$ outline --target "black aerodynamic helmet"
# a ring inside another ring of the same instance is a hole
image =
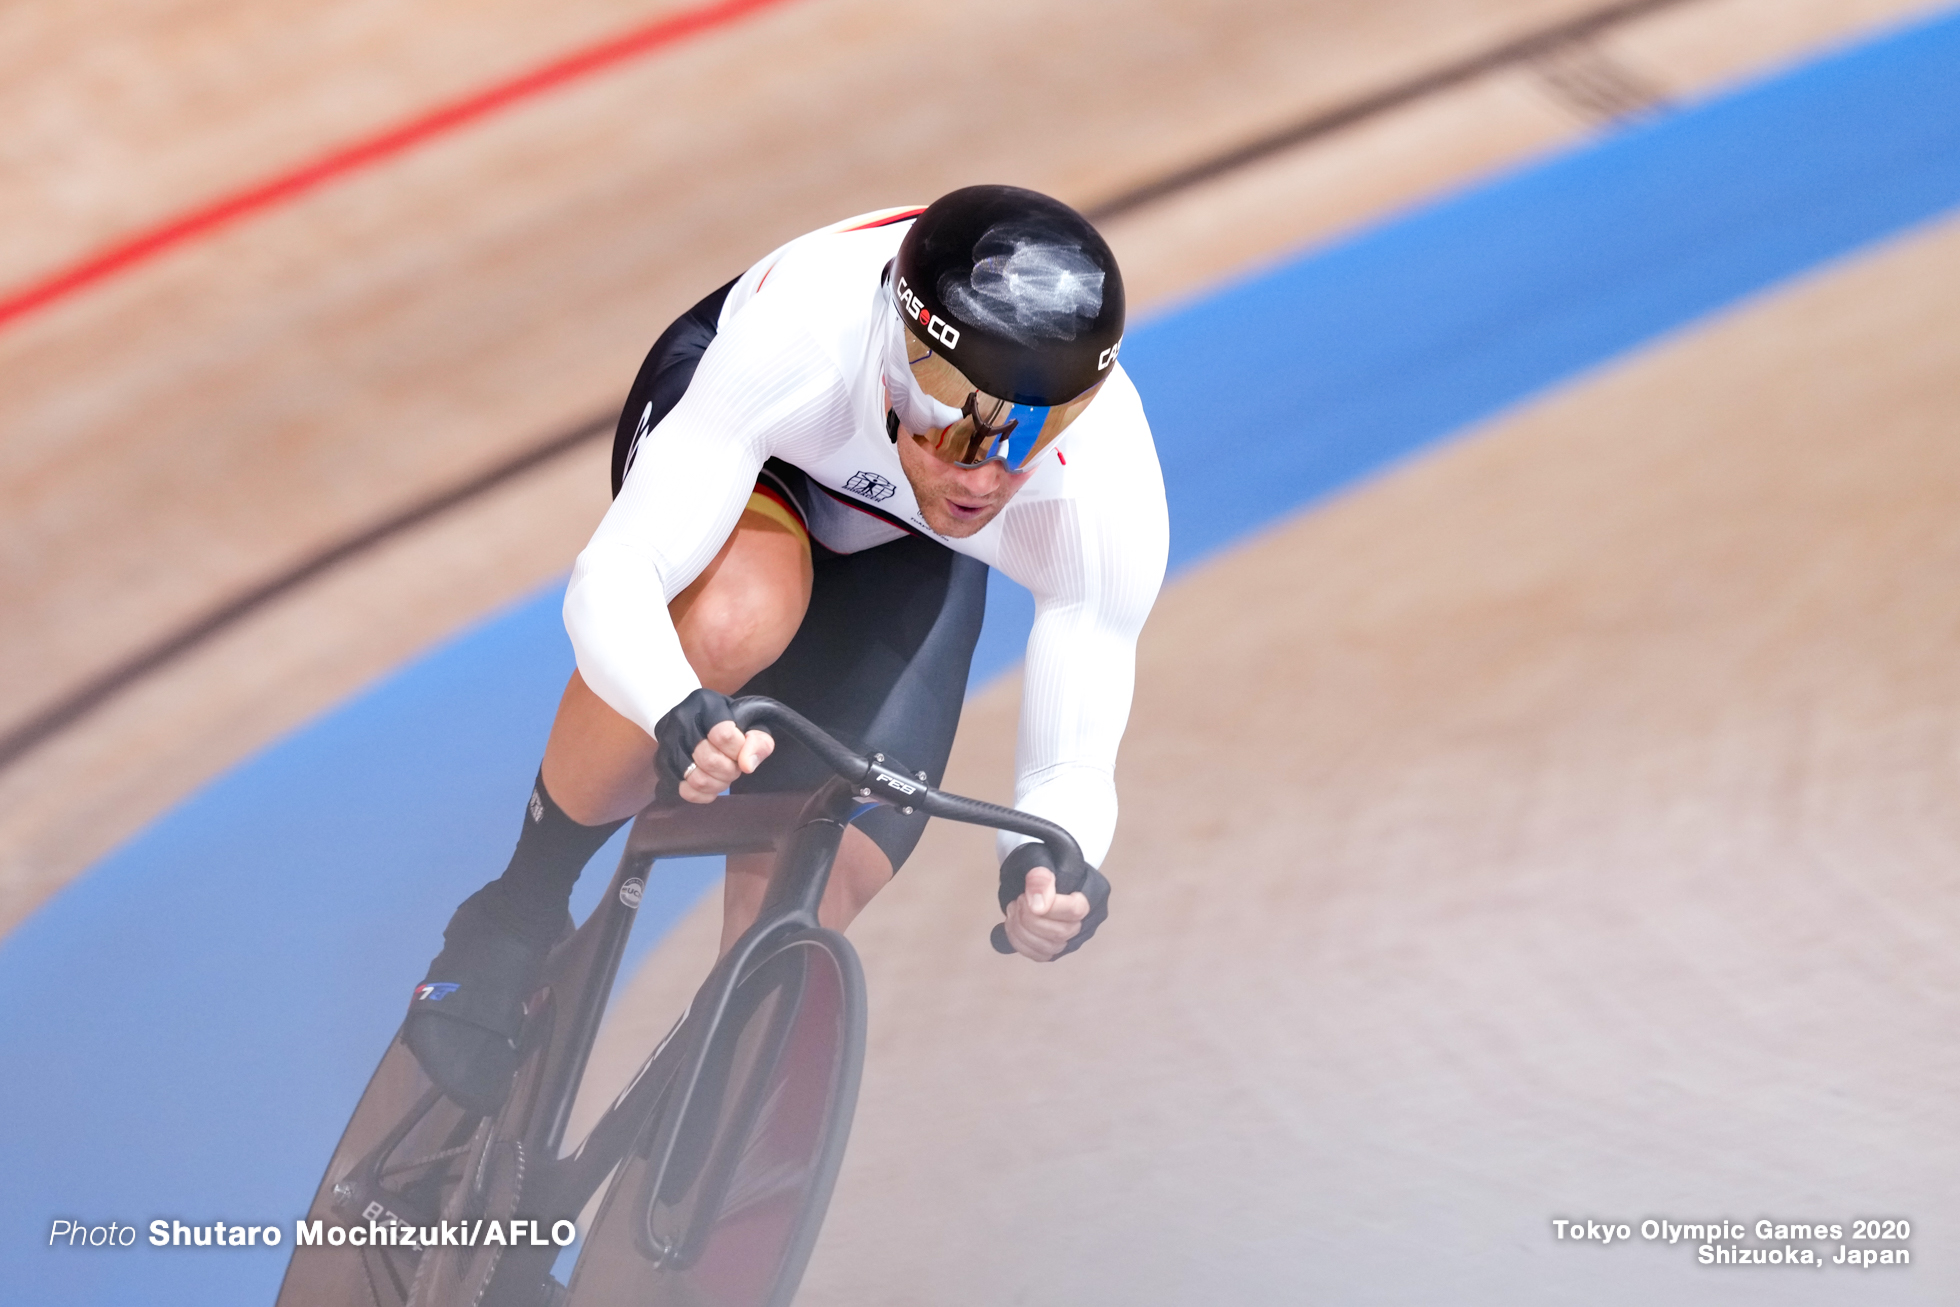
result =
[[[982,184],[948,192],[921,212],[902,242],[892,274],[893,295],[911,332],[982,391],[1020,405],[1045,407],[1066,404],[1107,376],[1118,352],[1126,316],[1122,278],[1110,248],[1088,220],[1067,205],[1033,190]]]

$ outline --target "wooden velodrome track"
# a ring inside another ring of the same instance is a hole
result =
[[[1093,206],[1287,128],[1596,11],[1578,0],[1285,5],[1075,6],[1063,31],[1037,6],[989,10],[1000,41],[1040,61],[1026,75],[1056,92],[1037,101],[986,95],[987,71],[936,55],[971,17],[795,0],[509,112],[196,241],[4,325],[0,340],[0,498],[7,564],[0,584],[0,732],[82,702],[90,708],[0,763],[0,929],[200,781],[471,618],[563,571],[603,507],[600,445],[587,444],[285,594],[104,696],[89,683],[179,636],[257,585],[611,407],[651,335],[726,270],[819,221],[976,179],[1009,176]],[[8,15],[0,103],[12,124],[0,284],[11,289],[180,212],[649,15],[640,5],[588,3],[538,11],[320,5],[268,12],[221,4],[133,6],[111,26],[97,11],[17,10]],[[1605,109],[1708,86],[1926,6],[1923,0],[1679,0],[1594,35],[1414,96],[1405,105],[1136,208],[1108,224],[1143,311],[1225,274],[1573,137]],[[905,94],[900,70],[921,59],[940,69],[940,108]]]
[[[1533,1278],[1431,1286],[1445,1300],[1635,1301],[1651,1252],[1560,1249],[1541,1236],[1553,1215],[1764,1208],[1798,1220],[1939,1193],[1852,1109],[1877,1100],[1933,1132],[1954,1060],[1899,987],[1951,996],[1955,606],[1954,315],[1955,234],[1939,230],[1811,281],[1552,399],[1220,559],[1167,592],[1149,632],[1123,777],[1125,918],[1095,967],[1009,970],[944,942],[980,934],[984,846],[943,832],[858,929],[875,999],[872,1061],[851,1161],[804,1302],[1299,1300],[1408,1300],[1389,1269],[1443,1238],[1452,1268],[1527,1242]],[[0,327],[0,500],[6,507],[0,723],[27,722],[261,582],[612,404],[648,339],[684,303],[776,241],[833,216],[1007,176],[1090,205],[1590,11],[1579,3],[1428,4],[1074,8],[1064,30],[1030,5],[986,17],[1053,99],[990,98],[988,62],[949,57],[973,11],[902,12],[813,0],[777,7],[502,115],[155,259]],[[590,4],[543,12],[332,7],[271,17],[230,6],[154,6],[122,22],[14,13],[0,97],[17,123],[0,284],[23,284],[126,233],[511,70],[646,18],[644,9]],[[282,594],[60,721],[0,771],[0,928],[204,779],[465,621],[562,571],[603,505],[602,450],[589,441]],[[1575,136],[1595,116],[1694,91],[1927,6],[1688,0],[1435,87],[1359,122],[1133,207],[1106,224],[1146,305]],[[1259,687],[1227,732],[1259,743],[1260,779],[1203,804],[1186,770],[1219,724],[1193,711],[1210,684]],[[614,1047],[673,1012],[707,938],[697,915],[638,978]],[[974,702],[951,784],[998,794],[1012,749],[1013,686]],[[1744,1124],[1788,1147],[1725,1159],[1723,1140]],[[939,104],[922,105],[893,70],[940,70]],[[1195,875],[1224,859],[1247,874],[1226,890]],[[1868,1294],[1937,1292],[1929,1269]],[[1773,1288],[1726,1280],[1722,1302]]]

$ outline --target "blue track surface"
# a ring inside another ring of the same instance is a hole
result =
[[[0,946],[1,1121],[0,1284],[15,1303],[168,1305],[269,1301],[320,1167],[453,903],[503,864],[561,682],[572,666],[551,592],[495,617],[212,784],[80,879]],[[1171,497],[1175,569],[1511,404],[1763,288],[1960,204],[1960,20],[1947,17],[1507,176],[1325,249],[1133,331],[1124,356],[1152,414]],[[52,1218],[146,1223],[157,1217],[281,1224],[288,1242],[274,1252],[47,1249]],[[1017,658],[1030,613],[1025,595],[999,582],[975,675],[995,675]],[[642,912],[642,949],[710,883],[714,868],[696,863],[657,881]]]

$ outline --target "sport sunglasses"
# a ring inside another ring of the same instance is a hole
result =
[[[936,456],[961,468],[975,468],[998,459],[1011,474],[1026,471],[1055,443],[1092,400],[1101,383],[1062,405],[1044,406],[1021,404],[981,392],[949,361],[910,336],[907,353],[910,376],[920,391],[945,409],[957,408],[959,418],[936,430],[923,433]]]

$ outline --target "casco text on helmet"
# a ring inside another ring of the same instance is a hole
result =
[[[939,198],[919,215],[902,242],[893,271],[893,296],[910,331],[984,392],[1024,405],[1064,405],[1106,377],[1119,352],[1126,309],[1121,275],[1107,243],[1087,220],[1067,205],[1037,192],[1009,186],[985,185],[962,188]]]

